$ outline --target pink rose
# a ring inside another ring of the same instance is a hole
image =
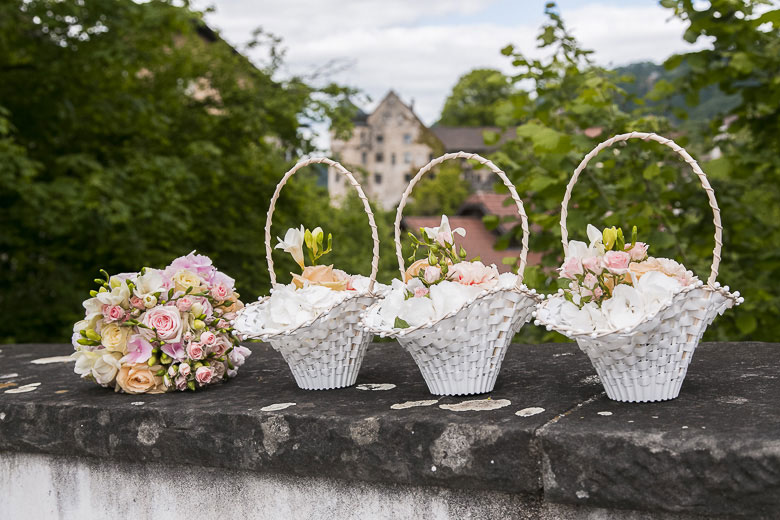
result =
[[[425,268],[424,273],[424,278],[427,283],[432,284],[439,280],[441,276],[441,268],[437,265],[435,266],[429,266]]]
[[[626,246],[626,252],[628,252],[630,256],[632,261],[642,261],[647,255],[648,245],[644,243],[640,242],[636,242],[632,248],[628,243]]]
[[[179,342],[182,329],[181,316],[177,308],[169,306],[153,307],[145,313],[142,321],[144,325],[156,330],[159,337],[168,342]]]
[[[200,337],[200,343],[206,346],[211,346],[215,344],[217,340],[217,336],[213,332],[209,331],[204,331]]]
[[[110,322],[121,321],[125,318],[126,314],[125,310],[121,307],[117,305],[105,305],[103,308],[103,314],[105,322]]]
[[[127,354],[120,359],[120,363],[132,363],[130,364],[145,363],[151,356],[153,346],[142,335],[137,334],[130,337],[127,342]]]
[[[168,371],[168,375],[172,378],[176,376],[177,372],[175,368],[175,365],[170,365]]]
[[[181,363],[180,365],[179,363],[179,375],[185,377],[185,378],[190,375],[191,371],[191,367],[189,364],[185,363]]]
[[[204,353],[203,345],[196,342],[191,342],[187,347],[187,353],[190,359],[197,360],[201,359],[203,357]]]
[[[202,366],[197,369],[195,375],[196,380],[200,385],[204,385],[209,383],[214,375],[214,369],[211,367]]]
[[[600,299],[603,294],[603,290],[599,287],[595,287],[592,292],[594,297],[598,299],[599,297]]]
[[[226,372],[226,364],[222,362],[218,362],[211,365],[214,370],[214,374],[212,378],[214,382],[222,380]]]
[[[584,270],[591,272],[597,275],[603,271],[602,261],[601,257],[595,256],[597,257],[582,258],[582,266]]]
[[[564,263],[560,269],[561,273],[561,277],[569,279],[576,279],[577,275],[583,275],[583,267],[582,263],[578,257],[569,257]]]
[[[598,281],[597,277],[593,274],[591,273],[587,273],[584,278],[583,283],[584,286],[589,289],[592,289],[597,285]]]
[[[191,298],[187,297],[183,297],[176,301],[176,305],[179,311],[184,312],[189,311],[191,307],[193,302]]]
[[[217,324],[217,328],[220,329],[225,329],[229,327],[229,323],[225,320],[224,319],[220,319]]]
[[[212,297],[218,302],[222,302],[228,299],[232,295],[232,291],[227,287],[223,284],[217,284],[212,287],[210,292]]]
[[[211,348],[211,352],[215,354],[218,357],[224,355],[226,351],[230,348],[231,344],[229,340],[222,335]]]
[[[624,274],[628,272],[628,267],[631,260],[631,256],[629,253],[622,251],[607,251],[603,258],[604,265],[607,269],[609,271],[614,274]]]
[[[175,380],[175,385],[177,389],[177,390],[182,391],[186,389],[187,387],[187,379],[185,376],[179,375]]]
[[[143,300],[143,299],[137,296],[133,295],[130,299],[130,303],[134,308],[143,310],[145,307]]]
[[[414,296],[417,297],[423,297],[429,294],[429,289],[425,287],[416,287],[414,291]]]
[[[479,260],[474,262],[461,262],[453,265],[450,269],[449,278],[464,285],[483,285],[492,286],[496,284],[498,280],[498,273],[495,266],[486,266]]]

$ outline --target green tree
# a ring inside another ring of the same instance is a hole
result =
[[[469,184],[462,176],[461,168],[457,163],[449,162],[441,165],[435,175],[430,175],[421,179],[415,187],[411,197],[411,201],[408,205],[405,214],[410,215],[454,215],[469,195],[470,189]]]
[[[496,109],[513,91],[512,83],[509,78],[496,69],[475,69],[460,77],[446,101],[438,124],[446,126],[491,126],[496,125],[497,118]]]
[[[719,280],[740,290],[745,296],[745,303],[735,312],[724,315],[720,327],[729,339],[748,339],[775,341],[780,330],[776,317],[780,309],[780,246],[780,156],[780,9],[766,9],[777,3],[755,0],[713,0],[702,6],[688,0],[664,0],[660,2],[688,25],[683,38],[691,44],[704,37],[711,41],[711,48],[673,56],[665,62],[665,67],[680,74],[672,81],[658,85],[651,95],[656,99],[668,99],[681,92],[694,109],[701,104],[703,92],[716,88],[740,101],[722,116],[714,118],[696,139],[700,152],[717,148],[721,156],[703,165],[716,190],[723,213],[725,240]]]
[[[623,78],[592,63],[586,50],[569,34],[554,5],[548,4],[546,11],[549,21],[542,27],[538,40],[548,58],[532,59],[509,46],[502,51],[515,65],[514,81],[528,88],[518,89],[499,109],[521,123],[517,128],[517,140],[507,141],[493,157],[510,175],[524,200],[532,228],[530,250],[544,253],[541,266],[527,268],[525,275],[529,285],[548,292],[557,289],[557,276],[554,270],[561,263],[560,204],[572,173],[583,157],[599,142],[613,135],[633,131],[647,131],[668,135],[672,127],[666,118],[622,111],[620,107],[633,98],[617,85]],[[570,239],[586,240],[585,231],[588,222],[600,227],[637,225],[644,240],[651,244],[651,254],[676,258],[706,278],[713,245],[711,218],[706,196],[684,162],[667,148],[657,144],[633,141],[600,154],[581,175],[569,206],[568,226]],[[522,341],[562,338],[528,326],[522,333]],[[716,320],[711,337],[717,337],[720,324]],[[683,136],[679,144],[689,144]]]
[[[313,144],[300,132],[301,123],[329,119],[341,124],[349,120],[349,91],[331,83],[317,88],[302,78],[274,79],[282,58],[276,42],[260,32],[252,44],[267,48],[270,59],[258,68],[204,25],[198,13],[173,1],[96,0],[88,2],[62,2],[51,0],[14,0],[0,3],[0,200],[0,310],[5,318],[0,329],[0,341],[65,341],[98,267],[113,272],[134,271],[145,265],[160,266],[194,249],[212,257],[219,268],[238,279],[238,288],[248,302],[269,290],[262,232],[268,201],[275,186],[294,158],[313,151]],[[348,221],[351,208],[339,211],[329,207],[327,194],[304,172],[292,179],[275,216],[275,229],[305,221],[325,225],[331,214]],[[355,250],[371,252],[368,232],[356,236]],[[330,228],[336,239],[349,230]]]

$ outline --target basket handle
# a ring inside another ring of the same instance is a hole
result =
[[[706,176],[695,159],[690,156],[687,151],[670,139],[665,138],[654,133],[636,132],[617,135],[601,143],[585,156],[574,172],[567,186],[565,195],[562,203],[561,218],[560,222],[562,242],[565,254],[568,255],[568,234],[566,225],[567,209],[572,190],[581,172],[587,165],[591,159],[604,149],[609,147],[618,142],[626,141],[633,138],[638,138],[644,141],[651,140],[667,146],[682,157],[684,161],[690,165],[693,171],[699,178],[702,186],[706,193],[713,212],[713,221],[715,228],[715,246],[713,250],[713,259],[710,276],[707,283],[712,286],[715,282],[718,272],[718,267],[721,259],[722,237],[722,228],[719,208],[713,190]]]
[[[339,163],[325,157],[317,157],[300,161],[285,174],[278,184],[270,201],[265,228],[265,244],[267,261],[271,284],[276,285],[276,279],[272,257],[271,234],[271,228],[272,218],[277,200],[283,187],[294,173],[300,169],[309,165],[321,163],[333,167],[338,172],[347,177],[351,185],[355,188],[367,214],[373,242],[371,271],[368,291],[372,294],[378,271],[379,259],[379,241],[376,223],[368,200],[359,183],[350,172]]]
[[[403,194],[398,206],[394,226],[394,237],[397,257],[402,281],[405,274],[405,267],[400,240],[400,226],[402,218],[402,213],[408,198],[414,187],[424,175],[436,166],[447,160],[459,158],[470,160],[472,159],[487,167],[502,179],[504,185],[508,188],[512,198],[516,204],[521,221],[522,235],[522,243],[516,288],[521,288],[524,271],[527,257],[529,232],[527,218],[522,201],[519,197],[513,183],[507,178],[506,174],[493,163],[477,154],[460,151],[456,153],[447,153],[431,161],[425,166],[412,178]]]

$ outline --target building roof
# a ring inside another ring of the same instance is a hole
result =
[[[494,151],[505,142],[513,138],[516,134],[515,128],[508,128],[503,130],[498,127],[461,127],[441,126],[437,125],[430,128],[443,144],[446,152],[455,152],[459,151],[478,152],[484,153]],[[501,137],[498,143],[489,146],[484,143],[483,133],[489,131],[500,133]]]
[[[509,272],[513,266],[503,264],[502,260],[506,257],[520,257],[520,249],[497,250],[494,248],[497,237],[494,233],[486,228],[480,216],[453,216],[448,218],[452,229],[460,227],[465,229],[466,237],[455,235],[455,245],[465,247],[470,259],[479,255],[482,262],[487,265],[495,264],[500,273]],[[441,216],[410,216],[404,218],[402,224],[408,229],[418,234],[420,227],[437,227],[441,221]]]
[[[483,191],[479,191],[470,195],[464,202],[458,213],[464,215],[471,213],[471,209],[478,209],[482,214],[489,215],[494,215],[500,217],[518,216],[517,206],[508,194],[501,194]]]

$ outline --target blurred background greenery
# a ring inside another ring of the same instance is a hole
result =
[[[194,249],[212,257],[217,267],[234,277],[245,302],[267,293],[270,285],[264,257],[263,230],[268,201],[279,178],[300,157],[315,151],[309,127],[326,121],[338,132],[349,132],[357,92],[337,84],[314,85],[301,78],[278,79],[275,73],[284,62],[278,39],[258,31],[253,46],[266,46],[271,60],[259,68],[219,38],[189,6],[164,1],[94,0],[87,2],[9,0],[0,4],[0,251],[0,342],[65,342],[99,267],[115,273],[164,264]],[[702,161],[723,211],[724,245],[719,281],[743,292],[745,304],[714,322],[706,339],[777,341],[780,330],[778,288],[780,257],[780,11],[759,0],[711,0],[705,9],[688,0],[661,0],[661,5],[688,24],[684,39],[710,38],[712,48],[670,57],[662,66],[645,62],[611,71],[596,65],[567,30],[554,5],[549,3],[538,41],[548,57],[533,60],[510,46],[500,50],[515,68],[511,76],[489,69],[472,70],[454,87],[440,117],[446,125],[516,127],[516,137],[504,142],[491,157],[510,175],[525,201],[533,228],[531,250],[544,253],[540,264],[526,269],[527,284],[548,293],[556,288],[553,268],[560,264],[559,205],[569,178],[584,154],[610,135],[632,131],[649,131],[672,137]],[[632,141],[594,159],[575,188],[569,219],[570,238],[583,239],[585,226],[637,225],[655,256],[675,257],[706,280],[711,262],[713,226],[708,203],[695,175],[666,146]],[[334,252],[329,260],[346,271],[369,273],[371,243],[365,215],[355,196],[334,209],[314,170],[291,179],[275,212],[275,236],[294,225],[321,226],[334,234]],[[453,211],[469,192],[450,170],[420,185],[410,212]],[[394,214],[375,207],[383,247],[379,279],[387,283],[396,273],[391,231]],[[520,338],[526,342],[561,339],[529,325]],[[276,265],[282,281],[293,263],[280,254]],[[498,142],[498,133],[485,132],[485,142]]]

